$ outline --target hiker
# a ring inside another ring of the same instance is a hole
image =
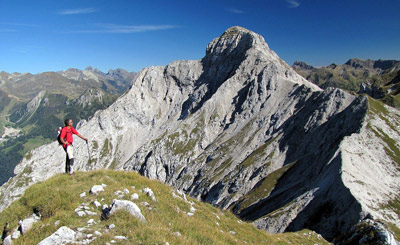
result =
[[[2,236],[1,238],[3,242],[7,236],[8,236],[10,231],[9,230],[9,222],[6,222],[6,223],[3,230]]]
[[[60,136],[60,141],[62,142],[64,149],[66,153],[66,173],[72,175],[73,171],[74,157],[73,138],[73,134],[75,134],[79,137],[87,142],[88,142],[88,138],[86,138],[79,134],[74,128],[72,119],[66,119],[65,122],[65,126],[62,130]]]

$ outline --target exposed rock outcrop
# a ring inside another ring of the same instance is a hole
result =
[[[273,232],[295,231],[307,228],[314,230],[330,240],[346,231],[367,215],[400,225],[397,213],[386,204],[397,197],[400,187],[400,177],[396,147],[400,144],[400,119],[398,110],[387,108],[365,97],[352,95],[341,90],[331,88],[324,91],[296,73],[271,50],[260,35],[240,27],[232,27],[208,44],[205,57],[198,61],[176,61],[166,66],[150,67],[143,70],[130,90],[106,110],[96,113],[92,119],[82,124],[78,131],[90,137],[90,155],[83,141],[74,142],[77,156],[76,166],[79,171],[103,168],[134,170],[150,178],[159,180],[200,199],[222,208],[230,209],[244,219],[252,221],[260,228]],[[14,171],[18,175],[1,187],[1,210],[13,201],[30,185],[63,171],[64,152],[55,142],[31,151],[32,157],[21,162]],[[43,172],[44,165],[49,171]]]
[[[71,102],[79,105],[83,107],[85,107],[92,104],[93,102],[97,101],[101,103],[103,99],[104,93],[102,92],[103,91],[90,89],[86,91],[81,95]]]
[[[73,242],[74,242],[75,237],[76,233],[75,231],[65,226],[62,226],[54,233],[50,236],[45,239],[38,244],[39,245],[44,245],[63,244],[67,244]]]
[[[385,228],[383,224],[367,219],[352,227],[350,231],[342,237],[340,241],[335,244],[340,245],[363,244],[375,244],[396,245],[400,244],[394,239],[392,234]]]
[[[145,223],[147,221],[141,212],[140,208],[134,203],[130,201],[126,200],[114,200],[111,206],[110,215],[114,214],[114,213],[119,211],[122,210],[126,211],[131,215],[136,218]]]
[[[380,99],[384,98],[385,94],[383,90],[375,85],[370,83],[369,81],[365,81],[360,84],[360,88],[358,92],[360,94],[367,94],[372,97],[376,99]]]
[[[16,122],[26,119],[25,117],[32,115],[38,108],[40,105],[46,93],[46,90],[42,90],[31,100],[26,104],[26,107],[24,107],[15,112],[19,117],[19,118]]]

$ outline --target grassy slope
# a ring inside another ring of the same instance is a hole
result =
[[[38,208],[43,217],[24,237],[18,240],[13,244],[36,244],[54,232],[61,226],[65,225],[75,230],[79,227],[84,227],[89,219],[93,218],[98,223],[90,228],[94,231],[100,231],[103,235],[95,240],[92,244],[103,244],[111,241],[115,235],[122,235],[128,238],[125,244],[141,243],[146,244],[164,244],[168,242],[172,244],[242,244],[247,243],[254,244],[327,244],[327,242],[314,233],[307,230],[295,233],[289,233],[272,235],[257,229],[251,224],[240,221],[231,213],[227,211],[222,211],[208,204],[189,198],[197,210],[192,218],[182,212],[189,212],[190,205],[181,199],[172,197],[172,188],[159,182],[145,178],[133,172],[102,170],[91,172],[78,172],[72,177],[65,175],[58,175],[42,183],[38,183],[27,190],[22,198],[15,202],[0,215],[0,226],[7,221],[11,221],[11,227],[16,228],[19,217],[28,217],[32,212],[33,208]],[[129,200],[130,195],[135,192],[139,194],[139,201],[136,201],[148,223],[142,223],[124,212],[117,213],[105,221],[100,221],[100,209],[95,209],[91,202],[97,199],[103,204],[109,204],[117,197],[112,193],[126,188],[131,192],[123,198]],[[81,203],[88,203],[99,216],[78,217],[74,211]],[[82,198],[78,195],[83,192],[88,192],[91,186],[102,183],[107,184],[105,191],[96,196],[90,195]],[[139,190],[149,187],[154,191],[157,201],[153,201]],[[107,233],[104,228],[110,224],[115,224],[116,228]],[[151,205],[152,211],[139,203],[146,201]],[[179,237],[172,233],[179,232],[183,235]],[[57,220],[61,221],[58,225],[54,225]],[[236,232],[234,235],[230,231]]]
[[[5,121],[5,117],[2,112],[6,109],[9,104],[10,104],[11,100],[4,91],[0,90],[0,135],[2,134]]]

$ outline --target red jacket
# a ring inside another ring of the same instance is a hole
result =
[[[78,132],[71,126],[69,129],[67,126],[63,128],[61,132],[60,138],[64,139],[66,142],[67,143],[63,145],[64,147],[65,148],[73,143],[73,134],[78,134]]]

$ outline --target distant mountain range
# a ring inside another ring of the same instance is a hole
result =
[[[122,69],[111,70],[105,73],[91,67],[84,70],[74,69],[58,72],[46,72],[34,75],[29,73],[0,73],[0,179],[0,185],[9,179],[13,174],[14,167],[22,158],[25,153],[36,147],[53,140],[58,126],[62,126],[64,118],[69,117],[77,122],[82,119],[87,119],[98,110],[106,108],[111,104],[124,92],[131,87],[137,75],[135,72],[128,72]]]
[[[116,94],[121,93],[129,88],[137,74],[134,72],[128,72],[122,69],[110,70],[109,72],[105,73],[91,67],[89,67],[84,70],[74,69],[69,69],[65,71],[55,72],[46,72],[33,75],[29,73],[14,73],[10,74],[5,72],[0,72],[0,77],[1,81],[0,90],[10,94],[10,97],[14,97],[22,100],[29,100],[36,96],[40,91],[45,90],[48,92],[61,93],[71,98],[83,93],[86,89],[100,89],[110,94]]]
[[[294,62],[292,68],[298,73],[308,80],[314,83],[324,89],[330,87],[341,88],[361,94],[367,94],[374,98],[394,107],[400,108],[400,61],[396,60],[374,60],[350,59],[345,64],[339,65],[334,64],[324,67],[319,67],[317,68],[309,65],[304,62],[298,61]]]

